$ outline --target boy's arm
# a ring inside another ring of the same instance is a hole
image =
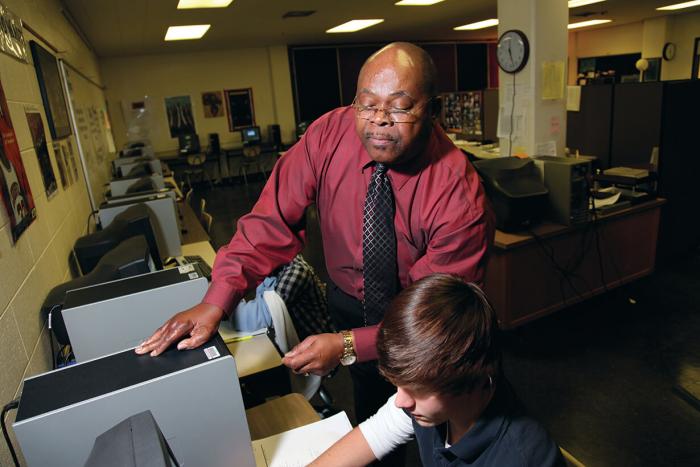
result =
[[[322,454],[321,456],[311,463],[309,467],[357,467],[364,466],[376,460],[374,454],[359,428],[355,427],[353,430],[342,438]]]

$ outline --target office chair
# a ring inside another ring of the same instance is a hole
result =
[[[257,171],[262,172],[266,180],[267,178],[267,174],[264,169],[261,157],[261,147],[256,145],[252,146],[247,146],[243,147],[243,157],[240,163],[238,176],[243,176],[246,187],[248,186],[247,176],[251,168],[257,167]]]
[[[205,169],[206,155],[201,153],[187,155],[187,159],[188,168],[183,172],[189,188],[193,187],[192,176],[199,176],[202,181],[207,180],[211,188],[213,184]]]

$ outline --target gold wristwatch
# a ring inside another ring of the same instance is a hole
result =
[[[344,346],[342,355],[340,361],[343,366],[347,366],[351,365],[355,363],[357,358],[355,353],[353,335],[352,331],[348,330],[345,330],[341,332],[343,338],[343,342]]]

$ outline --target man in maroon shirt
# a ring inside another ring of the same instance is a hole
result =
[[[213,269],[212,282],[202,303],[173,317],[136,350],[156,356],[182,337],[178,349],[191,349],[204,343],[216,331],[219,321],[238,303],[245,293],[282,264],[288,263],[303,248],[305,237],[305,210],[315,203],[318,210],[327,269],[333,284],[329,284],[329,309],[337,327],[350,332],[310,336],[285,356],[283,363],[298,373],[325,374],[355,353],[357,363],[351,366],[355,390],[359,421],[376,410],[395,389],[379,390],[370,383],[386,384],[376,372],[376,326],[365,326],[363,315],[363,210],[369,182],[377,162],[387,165],[395,206],[396,261],[400,288],[435,272],[456,274],[477,284],[483,280],[488,248],[493,238],[493,219],[478,177],[463,153],[453,145],[436,122],[437,112],[434,65],[425,51],[411,44],[394,42],[368,58],[359,75],[357,93],[353,105],[331,111],[314,122],[299,141],[277,163],[252,212],[239,220],[237,231],[229,244],[219,250]]]

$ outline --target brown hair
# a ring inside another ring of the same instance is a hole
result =
[[[456,395],[471,392],[477,384],[495,380],[500,370],[500,351],[497,340],[498,327],[496,315],[480,288],[455,276],[444,274],[436,274],[421,279],[402,291],[391,303],[386,313],[378,335],[379,371],[394,385],[410,388],[414,391]]]

